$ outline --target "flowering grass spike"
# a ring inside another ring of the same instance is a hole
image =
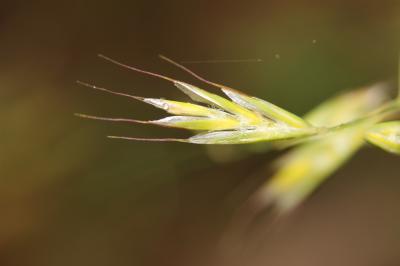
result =
[[[400,154],[400,121],[382,122],[398,114],[400,109],[400,97],[388,102],[384,86],[380,84],[340,95],[320,105],[303,118],[273,104],[231,88],[205,79],[183,66],[163,56],[160,57],[187,72],[196,78],[208,84],[219,88],[226,97],[212,93],[187,83],[168,77],[126,65],[100,54],[99,57],[123,67],[141,73],[163,79],[172,83],[196,103],[184,102],[153,98],[144,98],[110,90],[81,82],[79,84],[109,93],[127,97],[152,105],[165,111],[171,115],[160,119],[147,121],[123,118],[113,118],[76,114],[80,117],[108,121],[150,124],[186,129],[196,132],[193,136],[186,139],[167,138],[157,139],[117,136],[108,137],[130,140],[161,141],[172,141],[199,144],[241,144],[259,142],[267,142],[276,143],[276,148],[298,145],[277,162],[278,168],[275,175],[255,194],[259,205],[264,206],[272,204],[281,212],[286,212],[297,206],[324,180],[345,162],[367,141],[389,152]]]

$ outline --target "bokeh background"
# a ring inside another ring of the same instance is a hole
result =
[[[189,132],[141,125],[130,125],[84,120],[72,115],[77,112],[151,120],[165,114],[149,106],[124,98],[100,93],[77,85],[77,79],[141,96],[186,99],[171,84],[122,69],[99,59],[96,55],[102,53],[125,62],[201,85],[188,75],[157,59],[157,54],[164,54],[180,61],[260,58],[262,62],[192,64],[187,66],[212,80],[238,88],[302,115],[321,101],[341,91],[380,81],[396,78],[400,37],[400,1],[275,1],[140,1],[45,1],[1,1],[0,24],[0,265],[36,266],[91,265],[275,265],[400,265],[400,191],[399,158],[376,149],[366,147],[330,179],[294,214],[278,221],[267,213],[252,227],[239,234],[230,232],[233,214],[243,202],[271,173],[270,164],[280,153],[263,151],[263,147],[211,147],[172,143],[142,143],[105,139],[109,134],[143,137],[187,137]]]

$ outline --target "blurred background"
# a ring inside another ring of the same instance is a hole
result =
[[[210,63],[186,65],[211,80],[234,87],[274,103],[298,114],[303,114],[320,102],[341,91],[396,77],[400,42],[400,1],[291,1],[279,0],[234,2],[230,1],[55,1],[2,1],[0,12],[0,251],[0,265],[42,266],[85,265],[298,265],[400,265],[400,195],[399,158],[368,146],[335,174],[292,215],[277,221],[267,213],[257,221],[257,225],[236,236],[229,233],[233,215],[250,194],[272,174],[271,164],[280,152],[265,152],[261,146],[232,147],[208,147],[175,143],[144,143],[106,139],[106,134],[142,137],[187,137],[191,132],[141,125],[129,125],[86,120],[72,116],[77,112],[107,116],[147,119],[161,118],[165,113],[144,104],[78,86],[74,81],[81,80],[140,96],[185,99],[171,84],[119,68],[98,58],[97,54],[102,53],[127,63],[200,85],[191,77],[157,58],[160,53],[180,61],[262,59],[262,62]]]

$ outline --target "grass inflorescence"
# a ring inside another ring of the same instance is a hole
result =
[[[280,212],[285,212],[297,206],[324,180],[344,163],[367,142],[394,154],[400,154],[400,121],[388,121],[400,112],[400,96],[393,100],[387,100],[385,85],[377,84],[339,95],[321,104],[303,117],[298,116],[271,103],[231,88],[205,79],[187,68],[164,56],[159,57],[171,63],[209,85],[219,88],[226,96],[226,98],[181,81],[124,64],[103,55],[98,56],[122,67],[144,74],[163,79],[171,83],[197,103],[193,103],[153,98],[140,97],[110,90],[82,82],[77,83],[97,90],[134,99],[164,110],[171,115],[164,118],[146,121],[133,119],[101,117],[82,114],[76,114],[84,118],[109,121],[148,124],[186,129],[196,132],[193,136],[186,139],[169,138],[155,139],[120,136],[108,136],[114,139],[149,141],[171,141],[198,144],[242,144],[258,142],[272,142],[277,147],[296,146],[278,161],[276,173],[256,194],[257,202],[263,206],[273,204]]]

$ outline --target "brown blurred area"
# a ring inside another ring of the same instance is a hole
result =
[[[262,62],[187,65],[209,79],[238,88],[300,114],[304,113],[318,103],[340,91],[396,77],[400,36],[400,1],[182,1],[3,1],[0,10],[0,245],[0,266],[125,265],[297,265],[400,265],[400,197],[399,158],[369,147],[364,149],[326,183],[294,214],[276,221],[268,212],[240,234],[229,229],[235,212],[251,192],[271,174],[270,164],[278,153],[250,153],[246,147],[213,147],[168,143],[142,143],[105,139],[106,135],[147,137],[188,136],[187,132],[141,125],[130,125],[84,120],[72,115],[78,112],[98,115],[145,119],[161,117],[163,113],[141,103],[80,87],[74,81],[80,80],[141,96],[185,99],[171,84],[121,69],[96,57],[99,52],[131,64],[201,85],[188,75],[157,59],[157,54],[164,54],[179,61],[260,58]]]

